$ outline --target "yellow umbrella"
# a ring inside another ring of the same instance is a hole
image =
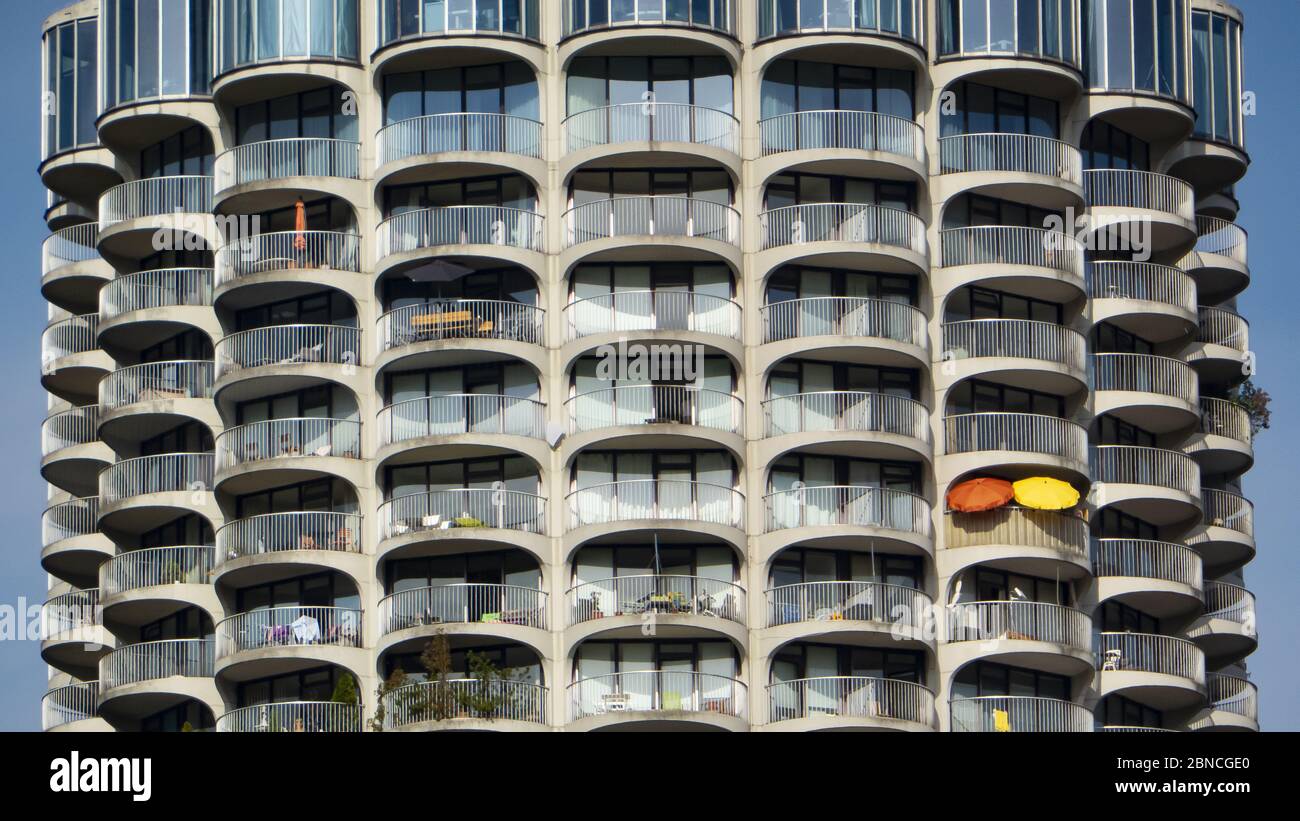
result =
[[[1013,489],[1016,502],[1025,507],[1046,510],[1061,510],[1074,507],[1079,502],[1080,494],[1073,486],[1063,481],[1048,477],[1031,477],[1013,483]]]

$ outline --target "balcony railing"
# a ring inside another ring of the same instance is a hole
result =
[[[1199,685],[1205,684],[1205,656],[1201,649],[1188,640],[1165,635],[1123,632],[1103,632],[1098,635],[1097,666],[1102,672],[1113,671],[1157,673],[1190,680]]]
[[[331,177],[360,180],[360,142],[316,137],[301,137],[270,140],[237,146],[218,155],[215,160],[215,189],[221,191],[243,184],[294,177]]]
[[[590,147],[633,142],[678,142],[706,146],[733,153],[739,150],[739,123],[731,113],[698,105],[649,100],[642,102],[628,103],[592,108],[568,116],[564,121],[567,151],[574,152]]]
[[[360,329],[353,326],[313,324],[295,324],[270,326],[239,332],[223,338],[215,345],[216,375],[218,379],[241,370],[266,366],[287,366],[307,364],[331,364],[355,367],[361,364]]]
[[[546,499],[534,493],[494,488],[458,488],[405,495],[386,502],[378,509],[381,539],[387,539],[413,533],[466,528],[499,528],[537,534],[545,534]]]
[[[622,0],[577,0],[560,5],[563,11],[563,35],[567,37],[587,31],[637,26],[672,27],[676,26],[716,31],[734,37],[737,33],[737,15],[734,0],[715,0],[709,3],[680,0],[643,0],[633,3]]]
[[[261,514],[229,522],[216,531],[216,560],[218,564],[248,556],[273,554],[287,551],[312,550],[358,553],[362,551],[362,518],[360,514],[322,511]]]
[[[544,250],[543,217],[535,211],[503,206],[483,205],[462,205],[425,208],[392,216],[380,223],[377,233],[377,259],[382,260],[391,255],[425,249],[462,245],[481,245],[506,246],[524,250],[540,252]]]
[[[211,214],[213,210],[213,176],[171,176],[149,178],[128,182],[112,188],[103,194],[99,202],[99,229],[103,231],[124,221],[177,214],[202,215]]]
[[[1239,585],[1224,582],[1210,581],[1205,583],[1204,596],[1206,607],[1206,617],[1209,619],[1231,621],[1241,625],[1250,634],[1254,634],[1256,627],[1256,600],[1254,594]]]
[[[1206,678],[1207,694],[1210,709],[1217,712],[1225,712],[1235,714],[1252,721],[1258,721],[1258,688],[1246,678],[1219,673],[1208,673]]]
[[[682,196],[654,196],[634,195],[582,203],[564,213],[565,247],[569,248],[590,241],[609,238],[653,236],[708,239],[733,245],[740,245],[740,214],[731,206],[707,200]]]
[[[490,339],[544,345],[545,310],[530,304],[503,300],[461,299],[403,306],[383,314],[378,321],[377,334],[380,353],[402,345],[453,339]]]
[[[1089,530],[1087,521],[1074,515],[1056,511],[1047,511],[1009,506],[989,511],[970,513],[950,511],[945,516],[945,548],[1001,546],[1050,549],[1078,561],[1086,561],[1089,557]]]
[[[1102,445],[1092,448],[1091,470],[1094,482],[1105,483],[1147,485],[1173,489],[1193,497],[1200,497],[1200,468],[1194,460],[1180,452],[1150,447],[1109,445]]]
[[[1099,577],[1149,578],[1178,583],[1199,590],[1203,583],[1203,566],[1200,554],[1184,545],[1159,541],[1127,538],[1104,538],[1095,540],[1093,544],[1094,574]]]
[[[147,363],[119,369],[104,377],[99,384],[99,397],[102,410],[109,411],[135,403],[184,399],[210,399],[214,376],[214,362],[207,360],[193,360]]]
[[[378,414],[380,444],[385,445],[426,437],[474,433],[521,436],[542,439],[546,436],[545,405],[533,398],[491,394],[447,394],[406,400],[384,408]]]
[[[1184,181],[1164,174],[1135,170],[1096,169],[1084,171],[1085,197],[1090,207],[1108,207],[1157,211],[1174,215],[1189,222],[1194,220],[1194,196],[1192,187]]]
[[[569,515],[568,528],[573,529],[587,525],[639,520],[692,521],[738,528],[744,525],[744,496],[732,487],[705,482],[670,479],[640,479],[609,482],[575,490],[566,496]]]
[[[173,677],[210,678],[213,674],[213,640],[192,638],[144,642],[120,647],[100,660],[100,685],[104,691],[123,686]]]
[[[919,216],[905,210],[879,205],[850,203],[814,203],[781,207],[758,214],[761,235],[761,250],[817,242],[838,242],[876,244],[900,248],[922,255],[926,254],[925,225]]]
[[[573,397],[566,401],[570,433],[578,433],[618,426],[630,426],[654,424],[676,424],[696,426],[731,433],[741,433],[743,429],[743,401],[729,392],[671,384],[649,384],[645,385],[627,385],[590,391]]]
[[[291,232],[287,231],[254,235],[237,240],[220,248],[215,257],[216,285],[226,284],[242,278],[271,272],[299,270],[333,270],[356,273],[361,272],[361,237],[357,234],[338,231],[313,231]]]
[[[926,535],[930,533],[931,507],[923,497],[906,491],[869,486],[849,485],[829,485],[797,488],[772,492],[764,497],[765,515],[765,532],[801,527],[836,526],[870,527]]]
[[[1095,732],[1114,733],[1166,733],[1177,732],[1177,730],[1164,728],[1135,725],[1105,725],[1095,727]]]
[[[216,719],[216,731],[245,733],[258,732],[322,732],[355,733],[361,732],[364,718],[364,706],[334,702],[279,702],[240,708],[224,714]]]
[[[1244,353],[1249,351],[1249,324],[1244,318],[1234,312],[1225,309],[1210,307],[1199,307],[1197,342],[1226,347]]]
[[[119,277],[108,283],[100,292],[100,317],[106,321],[132,311],[189,306],[212,306],[212,268],[173,268],[146,271]]]
[[[919,44],[924,41],[924,10],[920,0],[864,0],[854,3],[825,2],[821,0],[795,0],[789,3],[778,0],[757,0],[757,36],[760,40],[777,36],[836,32],[868,34],[900,38]]]
[[[66,448],[87,444],[96,441],[100,410],[98,405],[88,405],[55,414],[44,420],[41,429],[41,451],[43,458]]]
[[[983,696],[968,698],[954,698],[950,705],[951,732],[1094,732],[1094,716],[1081,705],[1057,699],[1028,696]]]
[[[921,684],[894,679],[857,676],[827,676],[777,682],[767,685],[769,705],[769,722],[836,717],[854,719],[884,719],[908,722],[933,728],[935,721],[934,694]]]
[[[871,622],[922,628],[932,612],[934,602],[921,590],[894,584],[854,581],[823,581],[780,586],[766,590],[767,628],[806,622],[846,621]]]
[[[1084,274],[1084,248],[1072,234],[1038,228],[1017,226],[969,226],[940,230],[941,264],[945,267],[974,265],[993,266],[1020,265],[1051,269],[1079,276]]]
[[[1035,453],[1058,457],[1079,463],[1087,461],[1087,430],[1077,423],[1060,417],[1035,414],[999,412],[980,412],[944,417],[945,453],[952,454],[988,451],[1009,451]]]
[[[1205,488],[1201,492],[1205,524],[1209,526],[1224,527],[1238,532],[1244,535],[1253,537],[1253,503],[1237,493],[1222,490]]]
[[[97,521],[99,505],[98,497],[75,498],[51,506],[42,513],[42,546],[47,547],[63,540],[97,533]]]
[[[117,462],[99,473],[99,495],[102,504],[107,505],[130,498],[148,494],[176,492],[200,493],[207,492],[213,487],[214,458],[212,453],[171,453],[129,459]]]
[[[1030,320],[1008,319],[977,319],[943,323],[942,328],[945,361],[989,357],[1032,359],[1059,364],[1078,371],[1085,371],[1086,340],[1078,331],[1055,323]]]
[[[1053,177],[1075,185],[1082,184],[1082,157],[1078,148],[1057,139],[1026,134],[1004,133],[981,133],[946,136],[939,139],[940,159],[940,174],[975,172],[1021,173]]]
[[[1189,404],[1195,404],[1199,396],[1199,382],[1195,370],[1181,360],[1168,357],[1140,354],[1112,353],[1100,353],[1092,356],[1094,389],[1098,391],[1120,391],[1158,394],[1181,400]]]
[[[684,670],[648,670],[609,674],[580,679],[569,685],[570,718],[574,721],[591,716],[622,712],[662,712],[675,719],[682,713],[703,713],[743,719],[747,716],[747,689],[744,683],[728,676]]]
[[[361,457],[361,424],[358,420],[321,418],[285,418],[265,420],[228,429],[215,438],[216,468],[222,470],[245,464],[273,459],[309,456],[324,457],[328,456],[357,459]]]
[[[98,222],[87,222],[61,229],[50,234],[42,243],[42,274],[47,275],[62,267],[80,262],[92,261],[101,259],[97,247],[99,232]]]
[[[379,131],[376,138],[377,167],[414,157],[449,152],[499,152],[535,158],[542,158],[542,124],[535,120],[507,114],[480,112],[452,112],[421,116],[388,124]]]
[[[1196,312],[1196,282],[1182,270],[1174,267],[1150,263],[1123,261],[1094,261],[1089,264],[1090,296],[1094,299],[1116,299],[1152,302],[1175,307],[1190,313]]]
[[[384,730],[393,730],[421,722],[472,719],[511,721],[546,724],[548,688],[528,682],[507,680],[454,679],[445,681],[429,681],[406,685],[384,694]]]
[[[75,638],[68,633],[85,633],[88,641],[90,637],[89,629],[102,625],[102,611],[100,605],[100,591],[96,588],[76,590],[49,598],[42,606],[41,615],[41,639],[47,640],[57,637]]]
[[[929,343],[927,317],[918,309],[905,303],[861,297],[810,297],[769,303],[760,309],[764,343],[813,336],[840,336],[884,339],[927,348]]]
[[[216,550],[211,546],[171,546],[139,549],[118,554],[100,567],[100,591],[106,597],[149,587],[178,584],[206,585],[210,583]]]
[[[1247,265],[1247,232],[1235,223],[1220,218],[1202,215],[1196,215],[1196,222],[1198,238],[1194,250],[1195,254],[1208,254],[1226,257],[1243,266]]]
[[[1207,434],[1226,437],[1247,445],[1252,443],[1253,437],[1249,413],[1242,406],[1227,400],[1206,397],[1200,399],[1201,423],[1201,431]]]
[[[1014,601],[982,601],[958,603],[948,607],[948,642],[1036,641],[1048,643],[1086,652],[1091,650],[1091,620],[1087,614],[1074,608],[1051,603],[1018,600]]]
[[[741,340],[741,306],[726,297],[695,291],[668,291],[640,290],[636,291],[622,291],[576,300],[565,307],[566,340],[570,341],[594,334],[657,330],[700,332]]]
[[[534,588],[506,584],[459,583],[405,590],[387,596],[379,601],[379,630],[384,635],[410,628],[448,624],[506,624],[547,630],[548,593]]]
[[[567,591],[568,625],[573,626],[602,618],[620,616],[642,616],[646,614],[681,615],[720,618],[743,625],[746,621],[746,598],[744,589],[731,582],[689,575],[643,574],[596,580],[575,585]]]
[[[50,324],[44,331],[42,337],[42,362],[48,365],[59,359],[69,356],[96,350],[99,319],[98,313],[68,317]]]
[[[763,119],[759,123],[762,156],[767,156],[788,151],[841,149],[884,152],[920,161],[924,159],[924,136],[921,126],[907,118],[871,111],[843,110],[812,110],[786,113]]]
[[[855,391],[820,391],[773,397],[763,402],[764,436],[769,437],[795,433],[818,432],[868,432],[898,435],[928,443],[931,439],[929,410],[922,404],[910,398],[875,392]]]
[[[70,684],[51,690],[42,697],[42,729],[48,731],[70,723],[94,718],[97,713],[99,686],[97,681]]]
[[[359,609],[328,606],[280,606],[234,615],[219,621],[216,626],[216,659],[224,659],[241,652],[288,646],[329,646],[357,648],[362,646],[362,614]]]

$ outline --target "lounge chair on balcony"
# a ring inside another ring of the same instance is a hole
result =
[[[1102,671],[1119,671],[1123,669],[1123,654],[1121,650],[1117,648],[1113,648],[1105,651],[1101,668]]]

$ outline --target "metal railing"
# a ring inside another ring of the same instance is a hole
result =
[[[685,615],[718,618],[742,624],[746,623],[746,600],[744,588],[731,582],[697,576],[666,574],[642,574],[595,580],[575,585],[567,591],[568,625],[572,626],[606,617],[656,615]]]
[[[895,584],[855,581],[821,581],[779,586],[765,591],[768,627],[814,621],[845,621],[874,622],[922,628],[932,612],[933,603],[930,597],[920,590]]]
[[[1143,262],[1117,261],[1093,261],[1088,264],[1090,295],[1092,299],[1117,299],[1154,302],[1179,308],[1189,313],[1196,312],[1196,283],[1185,271],[1175,267]]]
[[[941,250],[941,266],[948,267],[975,265],[1020,265],[1051,269],[1079,276],[1084,275],[1084,247],[1072,234],[1039,228],[1018,226],[969,226],[941,230],[939,234]]]
[[[376,260],[381,260],[391,255],[422,249],[471,244],[505,246],[540,252],[544,250],[544,217],[535,211],[503,206],[483,205],[461,205],[426,208],[407,212],[387,218],[377,228]]]
[[[1083,182],[1082,155],[1077,147],[1056,139],[1028,134],[1004,133],[980,133],[955,135],[939,138],[940,174],[971,172],[1007,172],[1051,176],[1077,185]]]
[[[894,679],[858,676],[825,676],[776,682],[767,685],[770,723],[799,719],[836,717],[856,719],[886,719],[919,724],[933,728],[935,724],[934,694],[921,684]]]
[[[445,585],[409,589],[386,596],[379,601],[379,628],[381,636],[411,628],[444,624],[506,624],[547,630],[548,593],[539,589],[507,584],[453,583]]]
[[[820,391],[773,397],[762,402],[765,437],[804,432],[871,432],[898,435],[929,443],[931,439],[929,410],[921,402],[905,397],[876,392],[858,391]]]
[[[1124,632],[1103,632],[1098,635],[1097,666],[1100,671],[1148,672],[1173,676],[1190,680],[1199,685],[1205,684],[1205,657],[1203,651],[1193,642],[1181,638],[1155,634]]]
[[[241,370],[266,366],[284,366],[304,364],[333,364],[355,367],[361,364],[361,329],[352,326],[316,324],[290,324],[264,327],[240,332],[222,338],[215,346],[216,375],[218,379]]]
[[[277,647],[326,645],[356,648],[362,647],[362,610],[330,606],[279,606],[230,616],[218,622],[215,628],[216,640],[216,659],[225,659],[237,653]]]
[[[1244,266],[1248,264],[1247,249],[1247,232],[1235,223],[1225,219],[1203,215],[1196,215],[1197,239],[1194,252],[1198,254],[1211,254],[1226,257]]]
[[[362,518],[361,514],[326,511],[305,511],[262,514],[232,521],[216,531],[216,564],[248,556],[274,554],[287,551],[314,550],[360,553],[363,547]]]
[[[563,13],[563,36],[567,37],[587,31],[614,28],[645,26],[675,26],[718,31],[731,37],[737,34],[737,14],[734,0],[716,0],[710,3],[687,3],[680,0],[641,0],[635,4],[611,0],[587,0],[587,2],[566,3],[561,5]]]
[[[952,454],[986,451],[1007,451],[1036,453],[1054,456],[1080,463],[1087,462],[1087,430],[1072,420],[1047,415],[1000,412],[980,412],[944,417],[945,453]]]
[[[566,248],[590,241],[607,238],[656,236],[709,239],[734,245],[740,245],[740,213],[732,206],[707,200],[683,196],[662,196],[634,195],[593,201],[575,206],[564,213],[565,241]]]
[[[441,681],[428,681],[405,685],[384,694],[384,730],[392,730],[422,722],[452,720],[460,718],[511,721],[546,724],[546,708],[549,692],[545,686],[524,681],[508,680],[453,679]]]
[[[1144,354],[1112,353],[1101,353],[1092,355],[1094,391],[1119,391],[1161,394],[1194,405],[1199,398],[1199,381],[1196,371],[1180,359]]]
[[[575,721],[590,716],[624,712],[662,712],[670,715],[682,713],[712,713],[743,720],[747,714],[747,689],[744,683],[728,676],[685,670],[647,670],[602,675],[579,679],[568,686],[570,719]]]
[[[546,436],[545,404],[527,397],[490,394],[448,394],[407,400],[382,408],[377,417],[381,446],[424,437],[473,433],[511,435],[542,439]]]
[[[1087,614],[1071,607],[1051,603],[1020,600],[963,602],[948,606],[947,641],[952,642],[1034,641],[1055,644],[1077,650],[1091,651],[1091,620]]]
[[[1205,525],[1228,528],[1248,536],[1253,536],[1253,503],[1239,494],[1224,490],[1205,488],[1201,492]]]
[[[102,625],[102,610],[100,606],[100,591],[96,588],[76,590],[52,597],[43,603],[41,611],[41,640],[48,640],[59,637],[75,640],[76,634],[87,632],[86,638],[90,640],[89,629]]]
[[[355,141],[316,137],[297,137],[263,141],[237,146],[217,155],[214,165],[215,189],[221,191],[236,186],[255,182],[293,177],[333,177],[349,179],[360,179],[361,144]]]
[[[224,714],[216,719],[216,731],[245,733],[258,732],[324,732],[357,733],[363,730],[364,710],[363,705],[332,702],[299,702],[278,702],[240,708]]]
[[[1094,732],[1094,716],[1081,705],[1058,699],[1028,696],[982,696],[966,698],[953,698],[950,704],[950,731],[955,732]]]
[[[211,397],[214,378],[214,363],[209,360],[191,360],[148,363],[121,368],[105,376],[99,383],[99,401],[103,412],[141,402],[187,399],[205,399]]]
[[[916,214],[900,209],[881,205],[850,203],[813,203],[780,207],[759,214],[760,241],[761,249],[765,249],[816,242],[869,243],[897,247],[923,255],[927,253],[925,224]]]
[[[129,498],[153,493],[186,492],[193,494],[210,492],[213,487],[214,457],[212,453],[172,453],[138,457],[117,462],[103,469],[99,475],[99,495],[102,504],[107,505]]]
[[[742,337],[742,310],[737,303],[725,297],[701,292],[664,290],[636,290],[615,292],[572,301],[564,309],[566,340],[570,341],[594,334],[652,330],[691,331],[718,335],[737,340]]]
[[[920,161],[924,159],[924,135],[921,126],[912,120],[894,115],[871,111],[845,110],[810,110],[786,113],[759,120],[761,156],[797,150],[815,150],[842,149],[885,152]]]
[[[387,539],[414,533],[453,529],[489,527],[539,534],[545,534],[546,499],[534,493],[494,488],[456,488],[406,495],[385,502],[378,509],[380,539]]]
[[[925,348],[929,346],[928,323],[926,316],[917,308],[907,304],[888,300],[857,297],[810,297],[769,303],[761,307],[760,312],[764,343],[813,336],[846,336],[892,340]]]
[[[1253,437],[1250,417],[1246,409],[1232,401],[1216,398],[1204,397],[1200,399],[1201,423],[1201,431],[1207,434],[1227,437],[1248,445],[1252,443]]]
[[[377,339],[379,353],[403,345],[452,339],[492,339],[540,345],[544,344],[545,310],[532,304],[503,300],[457,299],[404,306],[383,314],[377,322]]]
[[[48,547],[62,540],[96,534],[99,503],[97,495],[91,497],[75,498],[51,506],[42,513],[42,546]]]
[[[1086,370],[1086,340],[1078,331],[1055,323],[1031,320],[1009,319],[977,319],[942,323],[944,360],[989,357],[1020,358],[1057,363],[1079,371]]]
[[[145,642],[119,647],[101,659],[99,663],[100,685],[105,692],[117,687],[173,677],[209,678],[214,674],[213,641],[209,639],[189,638]]]
[[[1206,581],[1204,587],[1204,599],[1206,606],[1206,618],[1211,619],[1231,621],[1243,626],[1249,634],[1253,634],[1256,627],[1256,599],[1253,593],[1238,585],[1224,582]]]
[[[67,227],[51,233],[42,243],[42,274],[47,275],[59,268],[80,262],[93,261],[101,259],[98,249],[99,226],[97,222],[89,222]]]
[[[682,103],[647,100],[592,108],[569,115],[564,121],[567,152],[575,152],[589,147],[641,141],[676,142],[707,146],[734,153],[739,151],[739,123],[731,113],[713,108]]]
[[[425,38],[486,36],[540,41],[540,16],[550,10],[538,2],[502,3],[498,0],[458,0],[452,3],[436,2],[385,2],[376,4],[378,46],[382,48],[396,42]],[[507,50],[518,48],[516,44],[504,43],[497,46]]]
[[[1229,310],[1212,307],[1199,307],[1198,312],[1198,323],[1197,342],[1222,346],[1244,353],[1249,351],[1249,324],[1241,315]]]
[[[1158,579],[1182,584],[1200,590],[1203,585],[1203,564],[1200,554],[1184,545],[1160,541],[1126,538],[1100,538],[1093,542],[1093,554],[1094,574],[1098,577],[1121,577]]]
[[[136,549],[118,554],[99,567],[100,592],[105,597],[149,587],[178,584],[206,585],[210,583],[215,557],[215,547],[194,545]]]
[[[45,457],[66,448],[87,444],[97,441],[97,430],[100,414],[99,405],[88,405],[74,408],[52,415],[44,420],[41,427],[41,455]]]
[[[272,459],[306,456],[352,458],[361,458],[361,422],[351,419],[311,418],[284,418],[260,421],[227,429],[215,439],[216,469],[221,470],[248,463]]]
[[[1194,460],[1180,452],[1151,447],[1115,445],[1099,445],[1091,449],[1091,469],[1094,482],[1147,485],[1173,489],[1193,497],[1200,497],[1200,468]]]
[[[125,183],[111,188],[101,196],[98,207],[100,232],[121,222],[150,217],[168,216],[176,214],[207,215],[213,212],[213,176],[169,176],[148,178]]]
[[[1136,725],[1100,725],[1095,728],[1095,732],[1116,733],[1165,733],[1178,732],[1175,730],[1157,727],[1152,727]]]
[[[877,528],[926,535],[930,533],[931,506],[923,497],[907,491],[861,485],[824,485],[773,491],[764,496],[765,532],[794,528],[838,525]]]
[[[46,693],[42,698],[42,729],[48,731],[67,724],[96,717],[99,691],[99,683],[95,681],[70,684],[56,688]]]
[[[926,11],[921,0],[859,0],[853,3],[826,3],[821,0],[757,0],[757,39],[804,34],[844,32],[868,33],[889,38],[900,38],[920,45],[924,39]]]
[[[236,240],[221,247],[215,254],[215,280],[217,285],[229,283],[242,278],[270,272],[301,270],[333,270],[356,273],[362,270],[360,235],[341,231],[288,231],[259,234]]]
[[[1097,169],[1084,171],[1083,177],[1086,201],[1090,207],[1111,207],[1159,211],[1174,215],[1189,222],[1195,220],[1193,188],[1184,181],[1171,176],[1152,172],[1135,170]]]
[[[542,158],[542,124],[535,120],[508,114],[480,112],[450,112],[420,116],[392,123],[380,129],[376,136],[377,167],[413,157],[449,152],[500,152],[535,158]]]
[[[677,521],[693,521],[732,527],[744,527],[744,496],[732,487],[705,482],[670,479],[640,479],[609,482],[575,490],[566,496],[569,530],[588,525],[647,519]]]
[[[99,307],[101,319],[106,321],[131,311],[188,306],[211,306],[213,302],[213,270],[208,268],[172,268],[151,270],[118,277],[104,286],[99,295]]]
[[[1065,512],[1037,510],[1012,506],[1005,506],[994,510],[971,513],[948,511],[945,516],[945,548],[1003,546],[1050,549],[1078,560],[1087,560],[1089,556],[1089,529],[1087,520]]]
[[[86,314],[66,318],[52,323],[42,333],[42,361],[47,365],[61,358],[96,350],[98,346],[97,337],[99,318],[98,314]]]
[[[732,433],[743,433],[744,402],[730,392],[673,384],[642,384],[600,389],[573,396],[567,402],[569,433],[578,433],[611,427],[653,424],[677,424],[697,426]]]
[[[1258,691],[1256,686],[1247,679],[1236,676],[1219,673],[1207,673],[1206,682],[1208,703],[1211,710],[1236,714],[1252,721],[1258,721]]]

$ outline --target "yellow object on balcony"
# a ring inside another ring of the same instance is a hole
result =
[[[1011,728],[1008,711],[1000,709],[993,709],[994,726],[995,732],[1010,732]]]
[[[1049,477],[1032,477],[1015,482],[1013,486],[1016,502],[1028,508],[1044,510],[1061,510],[1074,507],[1079,502],[1080,494],[1071,484]]]

